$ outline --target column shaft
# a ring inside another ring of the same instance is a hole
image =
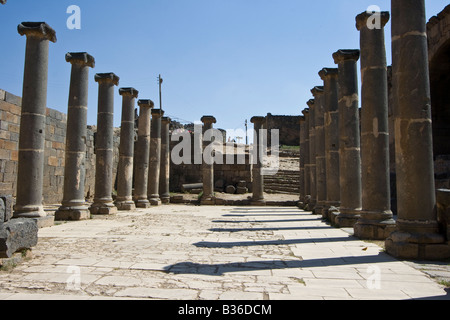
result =
[[[150,148],[151,117],[151,111],[154,107],[154,103],[150,100],[139,100],[138,103],[140,107],[140,111],[138,125],[138,139],[136,147],[135,164],[135,181],[134,200],[137,208],[146,208],[150,207],[150,203],[148,200],[147,192],[148,188],[148,180]]]
[[[439,229],[437,218],[433,156],[430,86],[428,60],[425,5],[424,0],[391,0],[392,24],[393,90],[395,109],[395,135],[398,209],[397,229],[386,241],[386,249],[388,253],[401,258],[412,259],[441,259],[450,257],[450,249]]]
[[[117,196],[115,204],[119,210],[134,210],[136,207],[132,197],[133,177],[134,155],[135,127],[135,109],[136,99],[138,96],[138,91],[133,88],[122,88],[118,91],[123,98],[122,107],[121,134],[120,135],[119,158],[118,170],[117,175],[118,175]]]
[[[264,190],[264,177],[262,171],[263,170],[264,140],[265,135],[263,130],[265,130],[263,125],[267,122],[265,117],[254,117],[250,120],[254,125],[253,159],[252,176],[253,176],[252,187],[252,192],[253,194],[251,204],[258,206],[263,206],[267,203],[265,201]]]
[[[325,144],[326,166],[326,176],[327,188],[326,192],[327,194],[326,209],[323,213],[323,218],[330,219],[330,208],[332,208],[332,212],[337,210],[336,208],[340,206],[340,184],[339,149],[339,127],[338,92],[338,69],[330,68],[324,68],[319,74],[324,82],[324,104],[325,114],[324,118],[325,132]]]
[[[360,218],[354,227],[355,235],[363,239],[384,240],[395,228],[395,223],[390,207],[389,146],[388,105],[387,65],[384,38],[384,27],[389,19],[389,12],[375,13],[379,16],[381,24],[379,28],[368,28],[368,20],[372,15],[365,12],[357,16],[357,28],[360,32],[361,54],[361,73],[363,79],[361,97],[362,101],[361,124],[362,187],[362,209]]]
[[[326,172],[325,143],[324,118],[324,95],[323,86],[317,86],[311,90],[311,91],[315,98],[315,107],[314,113],[315,121],[315,144],[316,166],[316,192],[317,202],[314,211],[315,214],[321,215],[326,205],[327,196],[326,193],[327,189]]]
[[[331,222],[343,227],[352,227],[357,221],[359,217],[362,204],[361,169],[360,139],[359,106],[357,63],[360,54],[360,50],[338,50],[333,56],[335,63],[338,64],[339,80],[338,111],[339,109],[339,131],[340,139],[339,143],[340,155],[340,204],[339,213],[330,217]]]
[[[96,163],[95,186],[95,192],[94,201],[90,208],[91,214],[112,214],[117,213],[117,209],[114,205],[112,197],[113,181],[113,145],[114,123],[114,87],[118,85],[119,79],[114,73],[103,73],[95,75],[95,81],[99,83],[98,106],[97,131],[96,142]]]
[[[86,53],[68,53],[66,56],[66,61],[72,64],[67,121],[65,157],[64,186],[64,191],[62,205],[55,214],[55,220],[84,220],[90,217],[89,211],[85,201],[85,168],[87,125],[88,90],[89,80],[89,68],[94,67],[95,63],[94,58]]]
[[[203,194],[201,199],[201,203],[206,205],[215,204],[214,193],[214,163],[208,163],[205,158],[213,159],[212,155],[207,155],[203,152],[202,172],[203,186]],[[205,133],[205,132],[213,129],[213,124],[216,123],[216,119],[211,116],[204,116],[201,120],[203,123],[203,137]],[[202,150],[206,150],[205,149],[209,144],[214,142],[207,141],[203,138],[203,145]]]
[[[55,32],[45,23],[24,22],[17,27],[19,34],[27,36],[26,47],[22,102],[18,163],[17,188],[17,196],[14,214],[14,218],[41,218],[46,217],[42,204],[44,161],[44,154],[46,119],[47,89],[49,45],[49,41],[56,42]]]
[[[309,205],[307,210],[314,211],[317,201],[316,173],[316,150],[315,127],[315,101],[316,100],[312,99],[308,101],[309,111],[309,129],[310,163],[310,194],[311,196]]]
[[[156,206],[161,205],[161,200],[159,194],[159,181],[160,177],[161,155],[161,119],[165,113],[160,109],[153,109],[152,112],[151,128],[150,151],[149,162],[148,185],[148,199],[151,205]]]
[[[160,181],[160,185],[159,189],[160,193],[160,197],[163,204],[167,204],[170,203],[170,187],[169,183],[170,179],[170,127],[171,119],[167,117],[162,117],[161,138],[161,158]]]
[[[311,200],[311,177],[310,170],[311,172],[310,157],[310,141],[309,132],[310,120],[309,109],[304,109],[302,112],[304,116],[305,120],[304,131],[304,149],[299,151],[304,153],[304,158],[304,192],[305,196],[303,209],[308,210],[309,204]]]
[[[305,191],[305,151],[304,153],[305,147],[305,141],[306,137],[305,135],[306,131],[305,124],[306,126],[305,117],[301,116],[299,121],[300,127],[300,137],[299,141],[300,145],[299,170],[300,170],[299,187],[299,206],[303,207],[305,200],[306,196]]]

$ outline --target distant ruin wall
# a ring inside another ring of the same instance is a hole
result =
[[[269,113],[266,118],[266,125],[268,130],[268,146],[272,145],[271,144],[271,137],[270,130],[277,129],[279,130],[280,145],[293,146],[299,146],[300,136],[300,116],[273,115]]]

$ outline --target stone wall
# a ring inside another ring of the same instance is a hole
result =
[[[269,131],[268,132],[268,146],[272,145],[271,144],[271,139],[270,130],[275,129],[279,129],[280,145],[295,146],[299,146],[300,136],[300,116],[273,115],[269,113],[266,118],[266,127]]]
[[[20,128],[21,98],[0,89],[0,193],[16,196],[16,188],[19,134]],[[46,129],[43,192],[43,204],[59,204],[63,197],[66,133],[67,115],[58,111],[51,109],[47,109],[46,118]],[[95,142],[96,126],[88,126],[86,139],[87,147],[85,164],[86,168],[85,193],[87,200],[91,200],[94,196],[95,178]],[[115,152],[114,157],[113,177],[115,179],[117,172],[118,157],[120,138],[120,128],[115,128],[114,141]]]

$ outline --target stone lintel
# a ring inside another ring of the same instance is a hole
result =
[[[316,86],[312,89],[311,90],[311,94],[312,92],[313,96],[316,96],[324,93],[324,87],[322,86]]]
[[[319,75],[323,81],[327,77],[333,77],[333,76],[337,77],[339,73],[338,72],[338,68],[323,68],[320,72],[319,70]]]
[[[112,73],[97,73],[95,76],[95,81],[100,83],[103,82],[111,82],[115,85],[117,86],[119,83],[120,78],[118,76],[111,72]]]
[[[333,53],[333,58],[336,64],[338,64],[343,61],[348,60],[353,60],[358,61],[360,57],[360,50],[358,49],[341,49]]]
[[[266,120],[266,118],[261,116],[254,116],[256,117],[252,117],[250,121],[250,122],[254,124],[258,123],[260,124],[265,122]]]
[[[134,88],[130,87],[126,87],[128,88],[120,88],[119,90],[119,94],[122,95],[129,95],[133,97],[133,98],[137,98],[138,97],[139,91]]]
[[[201,119],[202,122],[205,123],[213,123],[215,124],[217,122],[215,117],[213,116],[203,116]]]
[[[374,19],[378,19],[381,23],[381,28],[382,28],[386,25],[390,18],[390,13],[386,11],[371,13],[366,11],[356,16],[356,27],[359,32],[362,28],[369,26],[368,25],[368,19],[374,16],[375,15],[380,17],[374,17]]]
[[[72,64],[79,64],[93,68],[95,67],[95,61],[94,57],[85,52],[70,52],[65,55],[66,62],[70,62]]]
[[[153,109],[154,107],[154,102],[152,100],[148,99],[140,99],[142,100],[138,100],[138,105],[141,107],[145,107]]]
[[[18,25],[18,32],[20,35],[33,36],[48,40],[54,43],[57,41],[56,34],[55,30],[50,27],[47,23],[43,22],[22,22],[22,23]]]

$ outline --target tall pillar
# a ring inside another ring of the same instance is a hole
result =
[[[251,202],[252,205],[261,206],[265,206],[266,203],[264,195],[264,177],[262,173],[263,166],[264,142],[263,140],[265,135],[263,132],[263,127],[266,122],[266,117],[254,117],[250,120],[254,125],[254,130],[253,155],[256,159],[253,160],[252,177],[253,175],[252,190],[253,194]]]
[[[39,218],[46,219],[46,214],[43,209],[42,201],[43,191],[44,154],[46,119],[47,89],[48,69],[49,41],[56,42],[55,31],[44,22],[23,22],[18,27],[18,34],[27,36],[26,45],[25,64],[23,86],[21,119],[19,145],[17,187],[17,196],[14,214],[14,218]]]
[[[118,175],[117,194],[115,204],[119,210],[129,211],[136,208],[135,204],[132,198],[133,178],[134,153],[135,131],[135,111],[136,99],[138,96],[138,91],[133,88],[120,88],[119,93],[122,97],[122,114],[119,153],[119,161],[117,175]]]
[[[94,58],[90,55],[86,53],[68,53],[66,56],[66,61],[72,64],[67,120],[65,159],[64,184],[64,191],[62,205],[55,213],[55,220],[84,220],[90,217],[89,211],[85,201],[85,168],[87,125],[88,92],[89,78],[89,68],[94,68],[95,64]]]
[[[333,54],[334,62],[338,64],[339,80],[338,100],[339,118],[339,131],[340,139],[339,143],[340,153],[340,206],[338,216],[332,216],[330,221],[342,227],[353,227],[360,215],[362,204],[361,169],[359,107],[357,64],[360,54],[360,50],[339,50]]]
[[[306,135],[305,137],[306,129],[305,131],[306,120],[304,116],[300,116],[299,124],[300,126],[300,137],[299,141],[300,145],[299,170],[300,171],[299,186],[299,206],[302,207],[304,206],[305,202],[306,195],[305,190],[305,143]]]
[[[304,116],[305,120],[304,131],[304,146],[303,150],[299,150],[304,153],[304,196],[305,194],[304,200],[304,204],[303,208],[308,211],[309,204],[311,200],[311,192],[310,161],[310,142],[309,132],[310,120],[309,109],[304,109],[302,112]]]
[[[380,28],[368,28],[368,20],[373,15],[365,12],[356,17],[356,26],[360,33],[361,61],[361,76],[364,80],[362,84],[361,95],[362,110],[361,115],[361,148],[362,170],[362,207],[361,216],[354,227],[355,236],[363,239],[384,240],[395,230],[395,223],[391,209],[390,200],[389,143],[388,112],[388,99],[387,68],[385,44],[384,27],[389,20],[389,12],[376,13],[380,18]]]
[[[114,205],[112,197],[113,181],[113,151],[114,117],[114,87],[118,85],[120,78],[113,73],[100,73],[95,75],[95,81],[99,83],[98,106],[97,126],[96,147],[96,164],[95,187],[95,192],[94,201],[89,210],[93,214],[112,214],[117,213],[117,207]]]
[[[398,210],[397,230],[390,235],[386,242],[386,249],[388,253],[400,258],[409,259],[440,259],[450,257],[450,247],[445,242],[444,235],[440,233],[437,221],[437,206],[436,202],[434,172],[430,88],[425,5],[423,0],[391,0],[391,6],[392,22],[393,90],[395,109],[395,134]]]
[[[202,175],[203,177],[203,194],[201,199],[201,203],[207,205],[215,203],[214,194],[214,163],[209,163],[205,159],[205,155],[203,151]],[[204,116],[201,120],[203,123],[203,137],[205,132],[213,128],[213,124],[216,124],[216,119],[212,116]],[[202,151],[208,146],[208,142],[203,140],[203,144]],[[213,160],[213,157],[208,155],[209,160]]]
[[[137,208],[150,208],[150,203],[147,195],[148,185],[149,159],[150,145],[151,119],[151,111],[154,107],[153,101],[149,100],[139,100],[138,103],[140,109],[138,129],[138,138],[136,147],[135,164],[135,179],[134,200]]]
[[[159,189],[160,193],[160,197],[163,204],[170,204],[170,187],[169,183],[170,179],[170,127],[171,119],[168,117],[162,117],[161,138],[161,158],[160,181],[160,185]]]
[[[160,109],[153,109],[152,112],[151,128],[150,151],[149,162],[148,185],[148,200],[152,206],[157,206],[161,204],[161,200],[159,194],[159,181],[160,177],[161,155],[161,119],[164,115],[164,111]]]
[[[316,86],[311,91],[315,99],[314,115],[315,119],[315,143],[316,165],[316,175],[317,201],[314,212],[316,214],[321,215],[326,206],[327,197],[326,193],[327,189],[326,184],[326,168],[324,122],[324,90],[323,86]]]
[[[310,202],[308,206],[308,210],[314,211],[317,201],[316,173],[316,150],[315,127],[315,105],[316,103],[314,99],[310,99],[307,103],[309,107],[309,147],[310,163],[309,167],[310,176],[309,180],[310,182]]]
[[[334,207],[333,211],[337,210],[336,208],[340,206],[340,184],[339,151],[339,121],[338,98],[338,68],[324,68],[318,73],[324,82],[324,103],[325,115],[324,119],[325,143],[326,167],[326,177],[327,187],[326,194],[327,194],[326,209],[323,213],[324,218],[329,219],[329,215],[328,210]]]

